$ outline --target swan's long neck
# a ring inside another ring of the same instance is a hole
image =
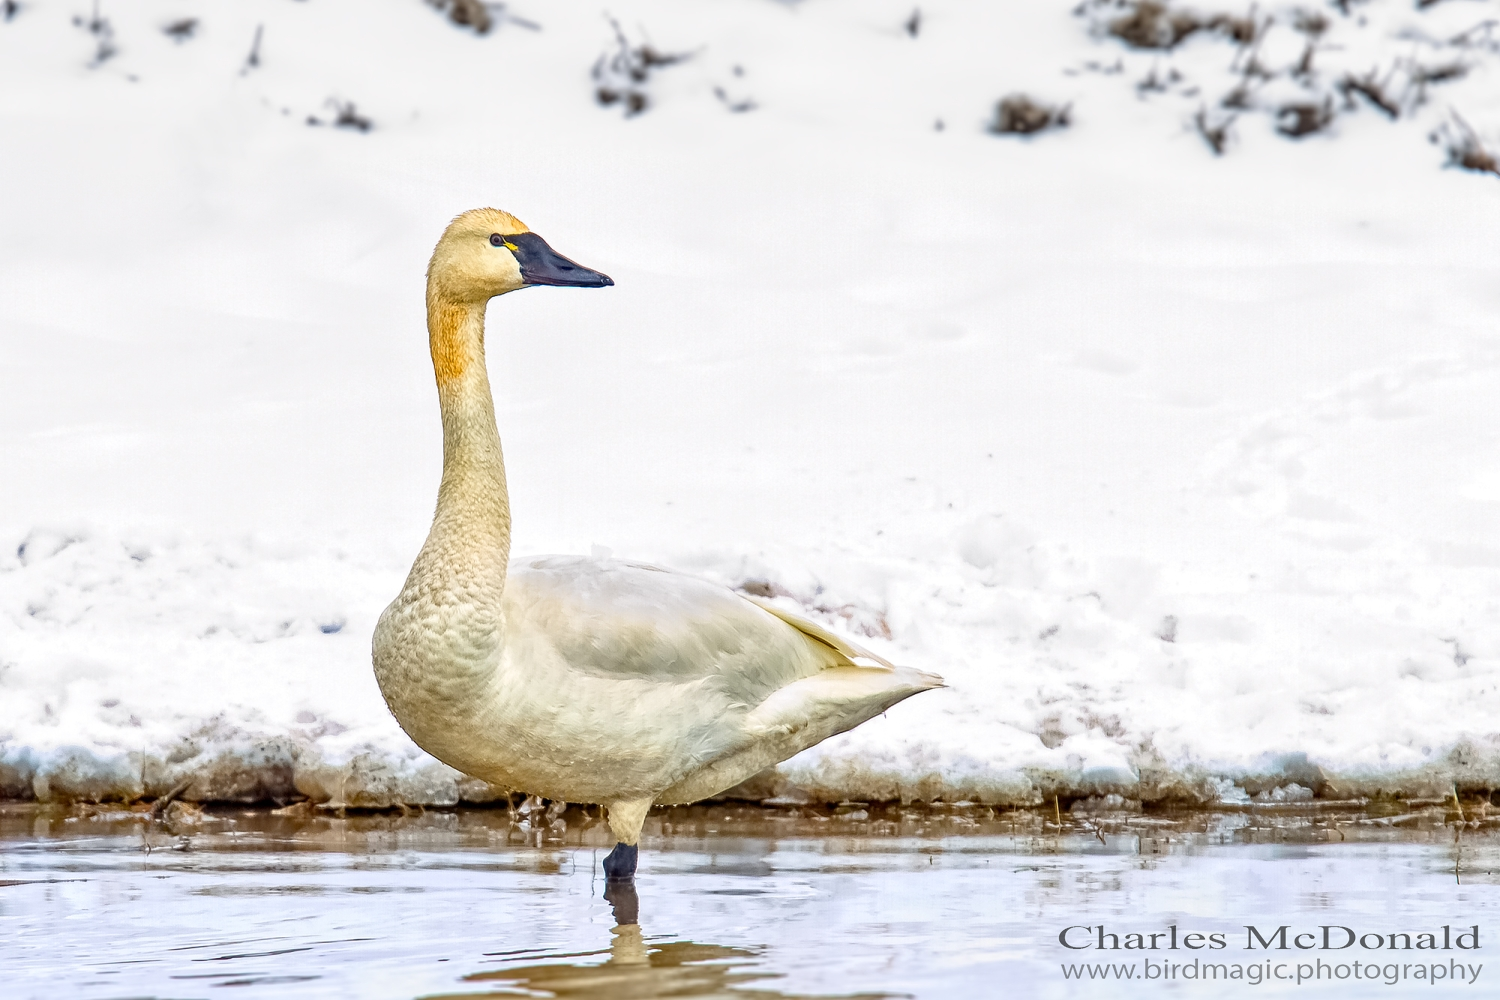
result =
[[[504,639],[503,601],[510,540],[510,517],[502,455],[484,357],[484,303],[452,302],[429,292],[428,323],[443,424],[444,463],[435,516],[428,536],[400,594],[379,619],[373,640],[375,673],[395,717],[418,744],[454,766],[467,766],[466,715],[488,704],[484,693],[494,674]]]
[[[484,355],[484,302],[452,302],[430,292],[428,302],[428,327],[443,424],[444,466],[433,524],[419,564],[448,588],[464,594],[466,602],[478,609],[498,611],[503,593],[510,546],[510,514],[502,453]]]

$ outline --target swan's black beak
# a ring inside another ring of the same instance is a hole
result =
[[[523,279],[527,285],[546,285],[580,287],[603,287],[615,284],[609,276],[582,266],[557,253],[539,236],[533,233],[503,236],[507,246],[518,261]]]

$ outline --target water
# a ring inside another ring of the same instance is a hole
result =
[[[139,809],[54,811],[0,805],[0,994],[7,998],[216,996],[345,997],[555,996],[572,998],[908,996],[930,998],[1290,994],[1323,997],[1497,994],[1500,968],[1489,961],[1500,929],[1500,839],[1487,822],[1459,825],[1441,808],[1383,817],[1362,809],[1298,816],[1275,811],[1169,817],[1118,814],[1090,819],[980,810],[691,808],[651,818],[635,893],[605,892],[598,865],[611,844],[602,823],[576,810],[531,824],[503,810],[399,816],[276,816],[261,812],[201,813],[178,805],[160,822]],[[1066,978],[1064,967],[1083,963],[1133,970],[1129,981]],[[1297,941],[1319,945],[1326,925],[1332,946],[1342,944],[1348,927],[1379,947],[1296,948]],[[1304,966],[1316,975],[1322,960],[1324,979],[1251,981]],[[1446,924],[1449,949],[1418,949],[1426,932],[1441,947]],[[1273,946],[1248,948],[1248,924]],[[1478,925],[1477,949],[1457,940]]]

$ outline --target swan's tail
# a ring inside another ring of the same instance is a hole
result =
[[[749,595],[741,595],[802,633],[813,644],[825,652],[826,668],[779,688],[748,714],[744,721],[745,745],[703,767],[657,797],[658,803],[687,803],[713,795],[830,737],[853,728],[915,694],[946,686],[939,675],[896,665],[820,625],[765,600]]]
[[[946,686],[940,676],[916,670],[912,668],[899,667],[882,657],[863,648],[812,620],[788,611],[770,601],[751,595],[741,594],[745,599],[755,604],[812,639],[840,654],[851,666],[864,667],[878,667],[900,672],[916,684],[919,677],[923,680],[911,693]]]

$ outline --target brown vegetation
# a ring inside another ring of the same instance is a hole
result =
[[[1277,109],[1276,127],[1278,132],[1293,138],[1300,138],[1324,130],[1332,123],[1334,116],[1331,100],[1325,99],[1322,103],[1302,102],[1286,104]]]
[[[1493,174],[1500,176],[1500,159],[1485,146],[1471,126],[1454,111],[1451,123],[1446,123],[1431,135],[1433,140],[1443,145],[1448,156],[1448,165],[1462,169]]]
[[[624,106],[627,117],[641,113],[649,106],[650,100],[645,88],[652,72],[690,59],[692,53],[664,53],[656,49],[648,42],[632,44],[616,20],[610,19],[616,38],[616,50],[612,53],[606,52],[598,57],[591,73],[596,84],[595,95],[599,105],[610,106],[618,103]]]
[[[1210,116],[1207,107],[1200,107],[1193,120],[1195,128],[1216,156],[1224,154],[1230,137],[1229,130],[1235,116],[1231,114]]]
[[[485,34],[490,30],[494,22],[487,4],[479,0],[426,0],[431,6],[446,13],[453,24],[470,28],[478,34]]]
[[[1012,134],[1029,135],[1051,128],[1064,128],[1070,124],[1070,105],[1054,106],[1041,103],[1021,92],[1003,97],[997,104],[994,118],[989,127],[989,131],[995,134]]]
[[[1196,31],[1207,30],[1218,32],[1244,46],[1254,42],[1260,32],[1260,26],[1251,13],[1245,15],[1217,14],[1205,17],[1187,10],[1172,8],[1161,0],[1137,0],[1127,5],[1127,13],[1108,22],[1108,32],[1134,48],[1170,50]]]

